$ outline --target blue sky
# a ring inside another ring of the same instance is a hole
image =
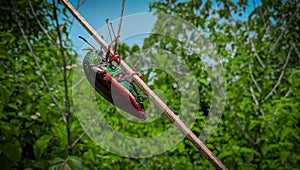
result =
[[[104,1],[96,0],[86,0],[86,2],[79,8],[79,12],[89,23],[95,30],[99,30],[101,28],[106,27],[105,23],[105,19],[108,18],[112,21],[119,19],[120,14],[121,10],[122,0],[108,0]],[[124,16],[141,13],[149,12],[149,3],[157,0],[125,0]],[[70,31],[70,37],[74,44],[74,49],[80,54],[82,47],[86,45],[82,40],[78,38],[79,35],[84,37],[89,40],[90,36],[87,32],[79,23],[75,18]],[[129,40],[125,41],[129,46],[136,42],[140,43],[144,37],[134,37]],[[249,5],[247,9],[247,12],[243,14],[242,19],[246,19],[246,18],[250,12],[254,7],[253,2],[249,2]],[[78,0],[69,0],[69,1],[75,8]],[[149,21],[144,21],[140,25],[145,28],[145,23]],[[139,23],[135,23],[131,26],[139,27]],[[117,32],[117,23],[114,28]],[[260,4],[260,0],[258,0],[256,5]],[[121,34],[120,40],[122,39],[122,35],[125,35]],[[152,28],[148,26],[150,30]],[[183,1],[185,0],[178,0]],[[233,1],[236,2],[236,0]],[[123,24],[124,27],[124,21]],[[238,16],[233,16],[236,17]]]
[[[108,18],[112,21],[118,19],[120,15],[122,3],[122,0],[108,0],[104,1],[94,0],[86,0],[86,2],[79,8],[79,12],[89,23],[95,30],[97,30],[105,26],[105,19]],[[124,16],[139,13],[150,12],[148,7],[150,2],[153,2],[153,0],[136,0],[138,1],[130,0],[126,0],[125,3]],[[76,51],[80,51],[85,44],[85,43],[77,37],[80,35],[88,39],[90,36],[84,28],[80,25],[78,21],[74,19],[74,22],[71,28],[70,34],[70,38],[71,38],[74,44]],[[77,4],[77,0],[68,0],[75,8]],[[117,30],[117,27],[114,29]]]

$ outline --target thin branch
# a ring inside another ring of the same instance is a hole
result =
[[[277,40],[273,46],[268,52],[269,53],[274,49],[282,38],[283,38],[284,34],[286,31],[288,27],[288,26],[294,18],[296,14],[297,16],[298,13],[297,12],[299,8],[297,8],[297,9],[290,19],[286,24],[284,29],[281,33]]]
[[[252,71],[252,67],[250,63],[249,65],[250,75],[252,80],[254,83],[260,94],[262,91],[254,77]]]
[[[260,16],[261,14],[264,25],[265,28],[267,33],[269,34],[269,40],[268,44],[270,45],[272,39],[270,31],[270,26],[267,25],[265,17],[265,14],[263,14],[261,8],[259,8]],[[255,0],[254,2],[253,0],[253,5],[256,6]]]
[[[85,79],[85,76],[81,76],[83,77],[73,85],[71,89],[73,90],[75,88]]]
[[[117,52],[118,43],[118,39],[120,36],[121,27],[123,18],[124,8],[125,4],[125,0],[122,0],[122,7],[120,15],[120,19],[118,27],[118,31],[116,37],[115,36],[116,40],[115,47],[115,51]],[[112,29],[113,31],[113,28]]]
[[[36,93],[35,90],[34,90],[31,88],[24,82],[19,78],[17,74],[16,74],[7,66],[2,62],[4,61],[0,61],[1,65],[12,75],[14,76],[17,81],[18,81],[23,85],[35,95],[36,97],[41,98],[41,96]]]
[[[57,13],[57,7],[55,1],[56,0],[52,0],[53,4],[54,16],[56,24],[56,30],[58,35],[60,50],[62,56],[63,64],[63,69],[64,67],[63,74],[64,86],[65,94],[65,98],[66,116],[66,126],[68,138],[68,155],[72,155],[72,149],[71,144],[72,146],[71,129],[70,131],[71,126],[71,122],[70,107],[68,89],[67,70],[66,68],[67,64],[65,53],[62,40],[61,31],[59,27],[59,23]]]
[[[40,22],[40,21],[37,16],[35,12],[31,3],[31,0],[28,0],[29,5],[31,9],[32,13],[38,24],[42,30],[46,35],[48,38],[52,43],[52,44],[56,45],[56,43],[51,37],[43,26]]]
[[[50,3],[45,0],[43,0],[44,8],[47,12],[48,14],[52,14],[51,13],[49,10],[47,5],[49,5],[46,3]],[[51,25],[54,29],[55,28],[54,23],[52,19],[49,19],[51,23]]]
[[[71,147],[73,148],[83,137],[90,129],[97,121],[102,115],[103,111],[104,113],[105,111],[108,107],[110,104],[108,101],[107,104],[105,108],[100,112],[102,113],[98,115],[96,119],[92,121],[92,122],[89,126],[85,128],[84,132],[72,143]],[[100,135],[105,132],[106,128],[108,127],[108,123],[107,123],[105,128],[101,134]]]
[[[17,23],[19,27],[23,37],[25,41],[27,46],[32,54],[32,55],[34,59],[35,64],[37,65],[38,69],[41,74],[42,79],[45,84],[48,91],[51,97],[57,108],[60,112],[62,115],[64,121],[66,122],[65,116],[64,115],[57,101],[50,88],[47,80],[44,75],[42,71],[42,69],[37,59],[36,55],[31,46],[26,36],[21,24],[17,15],[16,16],[16,12],[14,4],[14,0],[11,0],[12,5],[13,9],[13,14]]]
[[[280,84],[282,78],[284,74],[285,70],[286,67],[290,58],[290,53],[291,55],[292,46],[290,49],[284,65],[283,66],[281,73],[274,87],[273,88],[264,99],[262,102],[265,102],[276,90],[276,89]]]
[[[250,41],[252,49],[254,52],[256,57],[263,68],[267,67],[263,64],[263,63],[261,59],[256,50],[255,46],[251,37],[250,36],[250,31],[248,23],[248,19],[246,22],[246,24],[248,35],[248,40]]]
[[[294,48],[296,52],[299,59],[300,59],[300,54],[297,47],[296,47],[294,43],[292,45]]]
[[[60,85],[58,78],[58,73],[57,75],[56,67],[54,67],[54,72],[56,76],[56,84],[59,91],[62,96],[63,96],[63,93],[61,88]],[[64,102],[66,100],[64,97]]]
[[[253,99],[259,110],[263,116],[265,115],[261,107],[261,104],[260,103],[255,96],[254,91],[252,86],[250,86],[250,91]]]
[[[86,1],[87,0],[81,0],[83,1],[78,0],[77,3],[76,9],[78,10]],[[72,16],[73,15],[69,15],[63,24],[62,23],[61,30],[66,26],[66,25]],[[69,31],[70,33],[71,30],[72,24]],[[73,19],[74,19],[73,17],[72,21],[73,23]]]
[[[248,140],[252,143],[254,143],[253,139],[252,139],[248,133],[247,133],[245,129],[241,124],[235,114],[233,114],[233,118],[234,117],[236,121],[235,122],[238,126],[239,128],[243,133]],[[229,107],[230,111],[234,112],[233,111],[233,108],[229,100],[227,100],[228,102]]]
[[[289,89],[285,95],[284,94],[284,98],[287,98],[289,95],[291,91],[291,88],[289,88]],[[279,109],[277,107],[274,113],[274,115],[276,115]],[[281,101],[280,104],[282,103]]]
[[[246,131],[244,127],[242,126],[238,120],[238,119],[234,113],[233,116],[235,119],[235,121],[238,126],[248,140],[252,143],[254,143],[254,141]]]

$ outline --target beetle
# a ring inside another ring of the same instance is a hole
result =
[[[89,50],[86,54],[83,60],[83,68],[86,76],[89,82],[99,94],[103,96],[106,100],[113,104],[117,107],[126,112],[136,117],[144,120],[146,119],[146,115],[144,111],[144,107],[143,103],[142,96],[137,89],[134,84],[127,79],[138,73],[135,72],[129,75],[125,75],[113,62],[117,60],[119,63],[121,60],[121,58],[116,51],[114,56],[110,58],[110,44],[105,57],[102,50],[96,50],[92,45],[93,49],[87,49]],[[89,44],[83,37],[79,36],[79,37]]]

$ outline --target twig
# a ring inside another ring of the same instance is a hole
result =
[[[85,76],[82,76],[82,78],[72,86],[71,90],[72,88],[72,90],[80,84],[85,78]]]
[[[268,44],[270,45],[272,39],[270,31],[270,27],[267,25],[266,21],[265,14],[263,14],[261,8],[259,8],[260,16],[261,14],[264,25],[265,28],[267,33],[269,34],[269,39],[268,42],[269,40]],[[254,0],[253,2],[254,8],[256,5],[255,1]]]
[[[157,105],[157,107],[161,109],[166,115],[177,127],[184,135],[186,135],[189,140],[199,149],[216,168],[221,169],[227,169],[223,163],[212,153],[196,135],[181,121],[178,117],[160,98],[142,81],[138,75],[133,75],[133,79],[136,83],[141,89],[149,98],[152,101]],[[104,50],[107,50],[108,46],[107,44],[98,34],[86,21],[70,3],[66,0],[61,0],[63,3],[69,10],[74,16],[82,25],[87,31],[89,33],[93,36],[98,43],[102,46]],[[125,60],[122,60],[118,63],[122,69],[128,74],[132,74],[133,70],[123,61]],[[112,51],[112,55],[114,55],[114,52]]]
[[[120,35],[121,27],[123,18],[124,8],[125,0],[122,0],[122,9],[120,15],[120,20],[118,28],[117,36]]]
[[[248,133],[247,133],[245,129],[240,123],[238,119],[234,113],[233,116],[234,117],[236,121],[235,122],[243,133],[244,133],[245,137],[252,143],[254,143],[253,139],[252,139]],[[226,100],[228,101],[229,108],[233,113],[233,108],[230,102],[230,100]]]
[[[63,93],[61,88],[60,85],[58,78],[58,73],[57,75],[56,67],[54,67],[54,72],[56,76],[56,84],[59,91],[62,96],[63,96]],[[65,102],[65,97],[64,100]]]
[[[295,15],[299,14],[297,12],[299,8],[297,8],[297,10],[295,12],[286,24],[284,29],[281,33],[279,37],[276,41],[273,46],[268,52],[269,53],[274,49],[282,38],[288,27],[288,26],[293,19],[294,19]]]
[[[55,0],[53,0],[53,6],[54,14],[56,25],[56,30],[58,35],[59,41],[60,50],[62,57],[64,70],[63,71],[63,78],[64,82],[65,98],[66,116],[66,126],[68,138],[68,154],[69,156],[72,155],[72,146],[71,129],[71,122],[70,107],[68,89],[67,70],[66,68],[67,64],[65,53],[62,40],[61,33],[59,26],[58,18],[57,13],[57,8],[55,2]]]
[[[284,94],[284,98],[287,98],[289,95],[291,91],[291,88],[289,88],[289,89],[285,95]],[[276,115],[279,109],[277,107],[274,113],[274,115]],[[282,103],[281,101],[280,104]]]
[[[81,0],[83,1],[78,0],[77,3],[76,9],[78,10],[86,1],[87,0]],[[73,15],[69,15],[68,17],[62,25],[61,28],[61,30],[65,27],[67,23],[70,19],[72,16]],[[71,32],[71,30],[73,26],[73,24],[72,24],[69,29],[68,32]],[[73,22],[74,19],[73,18],[71,22]]]
[[[260,103],[255,96],[254,91],[252,86],[250,86],[250,91],[253,99],[259,110],[263,116],[265,115],[261,107]]]
[[[248,21],[246,21],[246,25],[248,34],[248,40],[250,41],[252,49],[254,52],[256,57],[263,68],[267,67],[263,64],[263,63],[260,57],[257,52],[254,44],[251,37],[250,36],[250,32],[248,24]]]
[[[290,53],[291,55],[292,46],[290,49],[284,65],[283,66],[281,73],[275,85],[272,89],[264,99],[262,102],[264,102],[274,93],[276,89],[280,84],[282,78],[284,74],[285,70],[286,67],[290,58]]]
[[[117,35],[115,36],[118,36],[114,38],[117,38],[115,45],[115,51],[117,51],[118,43],[118,39],[120,36],[121,27],[123,18],[124,8],[125,4],[125,0],[122,0],[122,7],[120,15],[120,21],[119,22]]]
[[[294,48],[296,52],[299,59],[300,59],[300,54],[297,47],[296,47],[294,43],[292,45]]]
[[[44,8],[47,12],[48,14],[52,14],[51,13],[48,8],[50,8],[46,5],[49,5],[46,3],[50,3],[45,0],[43,0]],[[51,23],[51,25],[54,29],[55,27],[54,23],[52,19],[49,19]]]
[[[249,65],[250,75],[252,80],[257,88],[260,94],[262,91],[254,77],[252,71],[252,67],[250,63]]]
[[[24,82],[19,78],[17,74],[16,74],[7,66],[2,62],[4,61],[0,61],[1,65],[12,75],[14,76],[17,81],[18,81],[23,85],[35,95],[36,97],[41,98],[41,96],[36,93],[35,90],[34,90],[31,88]]]
[[[40,22],[40,21],[37,16],[32,6],[31,1],[32,0],[28,0],[29,5],[31,9],[32,13],[38,24],[42,30],[46,35],[48,38],[52,43],[52,44],[56,45],[55,41],[54,41],[43,26]]]
[[[32,54],[33,57],[36,65],[37,65],[38,69],[41,74],[42,79],[45,84],[48,91],[51,97],[57,108],[60,112],[62,115],[64,122],[66,122],[65,116],[64,115],[55,97],[50,89],[49,85],[47,81],[47,80],[42,72],[42,69],[37,59],[36,55],[31,46],[28,40],[22,27],[17,15],[16,16],[16,12],[14,4],[14,0],[11,0],[12,5],[13,9],[13,14],[16,20],[26,44]]]
[[[73,148],[83,137],[89,130],[97,121],[101,116],[103,112],[107,109],[110,104],[108,101],[107,104],[105,108],[100,112],[102,113],[98,115],[96,119],[92,121],[92,122],[84,131],[72,144],[71,147]],[[104,133],[105,129],[109,126],[106,126],[106,127],[103,131]],[[108,125],[107,123],[106,125]]]

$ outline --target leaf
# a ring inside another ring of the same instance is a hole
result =
[[[231,151],[225,151],[221,152],[218,156],[218,157],[221,161],[222,159],[227,157],[233,154],[233,152]]]
[[[291,155],[291,152],[287,151],[284,151],[284,150],[280,152],[280,160],[282,164],[284,164],[289,156]]]
[[[69,167],[73,170],[79,170],[83,169],[81,161],[79,161],[77,157],[73,156],[72,156],[68,159],[67,163],[68,162]]]
[[[277,148],[280,146],[277,144],[269,144],[271,145],[267,145],[262,151],[263,155],[266,156],[270,150],[275,149],[273,148]]]
[[[296,129],[294,129],[287,127],[288,128],[284,128],[281,132],[280,137],[281,141],[284,140],[285,137],[290,134],[296,131],[294,130]]]
[[[38,159],[41,158],[42,154],[43,154],[45,149],[47,148],[49,140],[52,138],[50,135],[44,135],[38,139],[34,144],[33,149],[34,147],[34,154]]]
[[[241,149],[240,147],[240,152],[247,153],[251,153],[256,155],[260,157],[260,154],[255,150],[251,148],[243,147]]]
[[[16,142],[10,142],[4,143],[1,150],[2,150],[4,154],[8,159],[14,163],[17,163],[21,158],[21,154],[22,152],[20,144],[18,141],[14,141]]]

